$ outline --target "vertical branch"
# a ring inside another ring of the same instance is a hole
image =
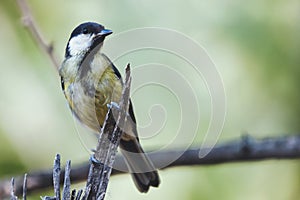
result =
[[[30,10],[30,9],[26,0],[17,0],[17,2],[22,14],[22,20],[23,24],[28,30],[33,39],[38,45],[43,52],[47,54],[56,70],[59,68],[59,62],[57,58],[55,56],[53,52],[53,46],[52,44],[48,44],[44,39],[44,38],[38,29]]]
[[[85,198],[92,199],[98,199],[103,200],[105,196],[107,187],[112,169],[112,166],[116,156],[117,150],[122,133],[127,114],[128,107],[129,101],[130,85],[131,81],[130,72],[130,67],[128,63],[126,70],[126,75],[124,87],[122,94],[121,101],[118,107],[113,101],[109,106],[108,112],[104,123],[98,138],[98,142],[95,153],[91,158],[90,170],[86,187]]]
[[[110,141],[108,149],[108,154],[109,154],[106,158],[105,162],[108,167],[109,168],[105,169],[101,177],[100,185],[97,193],[97,197],[100,197],[100,199],[104,199],[105,194],[112,169],[113,164],[115,160],[118,146],[123,132],[127,114],[129,102],[130,88],[131,83],[130,68],[130,64],[128,64],[126,68],[126,74],[124,88],[122,92],[122,95],[121,100],[119,104],[119,107],[113,106],[115,104],[112,104],[112,109],[114,117],[115,117],[117,116],[117,120],[114,118],[114,121],[116,121],[116,123],[110,139]]]
[[[53,174],[53,183],[55,196],[56,200],[60,200],[60,176],[61,172],[60,163],[60,156],[61,155],[57,154],[54,161]]]
[[[71,184],[70,177],[71,165],[71,161],[69,161],[71,160],[67,161],[65,168],[64,186],[63,187],[63,200],[70,200],[71,198],[71,192],[70,194],[71,188],[70,190]]]
[[[23,188],[23,200],[27,200],[27,174],[24,175]]]
[[[79,190],[78,190],[75,200],[80,200],[81,196],[83,192],[83,190],[81,189]]]
[[[76,196],[76,189],[73,189],[71,193],[71,198],[69,199],[74,200],[75,200]]]
[[[17,200],[17,196],[15,196],[15,194],[14,185],[15,181],[13,177],[11,180],[11,196],[10,200]]]
[[[90,171],[88,175],[88,178],[86,186],[84,193],[84,197],[83,195],[82,200],[87,200],[89,195],[91,191],[91,182],[92,184],[91,171],[92,167],[90,163]]]

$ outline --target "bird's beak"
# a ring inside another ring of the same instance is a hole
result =
[[[102,31],[96,35],[103,36],[107,36],[113,33],[112,30],[107,29],[102,29],[104,30],[100,30]]]
[[[105,37],[113,33],[112,32],[112,31],[108,29],[104,29],[100,31],[100,32],[93,36],[93,40],[95,44],[99,44],[104,41]]]

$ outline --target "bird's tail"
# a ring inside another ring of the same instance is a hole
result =
[[[128,167],[133,179],[136,186],[140,192],[146,193],[149,189],[150,185],[157,188],[160,182],[159,178],[158,173],[153,164],[144,152],[137,138],[132,137],[128,140],[121,139],[120,143],[121,151],[125,158]]]

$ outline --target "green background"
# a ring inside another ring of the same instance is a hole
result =
[[[299,95],[300,75],[300,2],[296,0],[272,0],[246,2],[237,0],[227,1],[199,1],[195,0],[177,1],[166,0],[162,1],[60,1],[56,0],[50,1],[33,0],[29,3],[40,30],[48,41],[52,41],[59,60],[63,59],[65,45],[73,28],[84,21],[96,21],[113,30],[115,34],[135,28],[156,27],[171,29],[182,33],[191,38],[204,48],[215,64],[223,80],[226,94],[227,110],[225,125],[218,141],[220,143],[239,137],[245,132],[256,138],[294,134],[299,132],[300,106]],[[81,129],[71,116],[60,88],[60,80],[49,59],[38,48],[22,25],[20,14],[15,1],[4,0],[0,1],[0,70],[0,176],[9,178],[14,175],[32,171],[36,169],[47,169],[52,166],[54,155],[59,152],[64,160],[71,159],[73,165],[87,161],[89,157],[87,149],[93,148],[91,134],[82,140],[77,133]],[[198,167],[180,167],[160,171],[162,182],[158,189],[152,189],[147,195],[138,193],[128,175],[116,176],[111,179],[106,199],[221,199],[294,200],[299,199],[300,174],[299,160],[273,161],[251,162]],[[149,119],[144,114],[154,101],[168,102],[170,98],[161,91],[158,99],[152,98],[156,88],[151,88],[133,96],[138,124],[147,124]],[[178,112],[168,118],[168,125],[160,133],[164,136],[142,142],[145,149],[152,150],[160,147],[172,137],[172,127],[178,123]],[[148,51],[134,54],[119,62],[118,68],[123,73],[126,62],[131,62],[134,67],[144,63],[150,63],[159,52]],[[199,125],[198,135],[202,136],[207,127],[210,115],[205,108],[210,99],[199,85],[199,98],[205,99],[198,104],[200,108],[204,107],[201,118],[205,123]],[[163,61],[171,64],[177,60],[170,56],[161,57]],[[199,147],[203,137],[196,137],[193,143],[193,147]],[[39,193],[31,199],[37,199],[45,193]],[[178,109],[171,99],[171,109]],[[192,83],[202,85],[203,80],[199,79],[199,83]],[[84,185],[76,185],[79,189]]]

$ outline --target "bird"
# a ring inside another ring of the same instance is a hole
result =
[[[123,88],[123,81],[120,73],[111,60],[102,52],[102,48],[105,38],[113,32],[97,22],[84,22],[76,27],[72,32],[67,43],[64,60],[59,68],[59,74],[61,78],[61,85],[64,95],[73,114],[78,121],[93,132],[99,133],[104,122],[110,103],[119,103]],[[129,171],[138,190],[143,193],[147,193],[150,187],[158,187],[160,183],[160,179],[157,170],[142,148],[139,140],[133,106],[131,100],[129,102],[128,115],[130,119],[121,137],[119,146],[122,154],[124,157]]]

